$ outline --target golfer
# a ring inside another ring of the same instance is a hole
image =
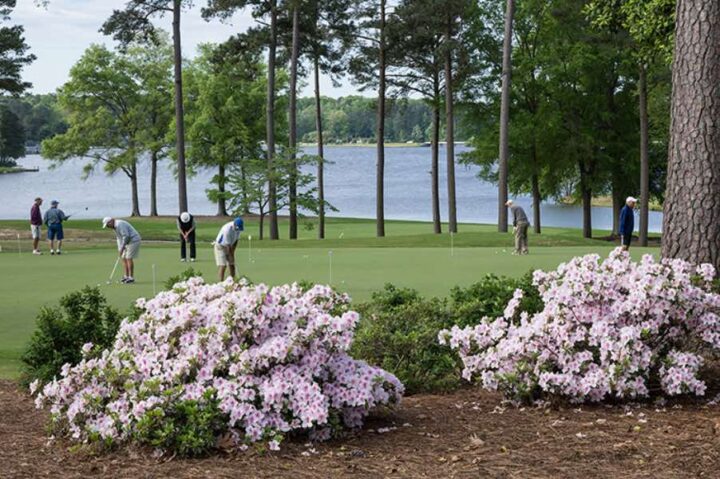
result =
[[[632,235],[634,228],[634,209],[637,202],[636,198],[629,196],[626,200],[625,206],[621,209],[619,223],[619,232],[621,239],[622,250],[628,251],[632,240]]]
[[[195,263],[196,257],[196,246],[195,235],[196,225],[194,217],[187,212],[183,212],[176,220],[176,225],[180,234],[181,246],[181,262],[185,262],[188,260],[187,255],[187,245],[189,242],[190,250],[190,261]]]
[[[51,208],[47,210],[44,215],[43,222],[48,228],[48,233],[47,237],[50,245],[50,255],[61,255],[62,242],[64,238],[63,228],[62,223],[70,218],[63,211],[58,208],[59,203],[56,199],[51,202]],[[55,240],[57,240],[57,251],[54,246]]]
[[[124,270],[124,276],[121,282],[125,284],[130,284],[135,282],[134,275],[134,260],[138,257],[141,243],[141,238],[138,232],[131,224],[126,221],[109,217],[105,217],[102,221],[102,227],[113,229],[116,235],[119,255],[123,260]]]
[[[41,235],[41,229],[43,222],[43,216],[40,209],[43,202],[42,198],[37,197],[34,202],[31,208],[30,215],[31,231],[33,242],[33,255],[41,255],[42,253],[39,249],[39,243]]]
[[[244,223],[242,218],[238,217],[232,221],[225,224],[221,229],[214,243],[214,253],[219,272],[219,277],[220,281],[224,281],[226,269],[229,267],[230,273],[230,277],[235,278],[236,273],[235,264],[235,252],[238,241],[240,237],[240,233],[244,230]]]
[[[518,205],[515,205],[512,200],[508,200],[505,205],[509,207],[513,217],[513,230],[515,238],[515,249],[513,253],[518,255],[523,254],[528,254],[528,236],[529,220],[523,208]]]

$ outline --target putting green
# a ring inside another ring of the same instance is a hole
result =
[[[331,250],[318,248],[248,248],[248,242],[244,239],[237,252],[238,272],[257,282],[276,284],[304,280],[331,284],[349,293],[355,301],[367,300],[373,292],[387,283],[416,288],[426,296],[445,296],[455,285],[469,285],[488,273],[518,277],[531,269],[551,269],[572,257],[592,252],[605,255],[611,250],[610,246],[542,247],[534,248],[528,256],[511,256],[510,250],[497,247],[456,248],[452,251],[448,248],[340,248]],[[0,269],[3,273],[4,285],[0,290],[0,377],[13,376],[17,371],[19,356],[34,327],[35,317],[42,306],[55,306],[62,295],[88,285],[99,286],[112,305],[126,312],[136,298],[152,296],[154,290],[160,290],[166,279],[192,266],[208,280],[216,281],[216,268],[213,261],[211,247],[207,244],[199,245],[198,262],[190,264],[180,262],[178,248],[173,245],[147,244],[142,248],[136,269],[137,284],[132,285],[106,284],[116,256],[112,246],[82,249],[72,245],[63,256],[34,256],[28,253],[11,252],[5,247],[0,255]],[[633,256],[638,257],[645,252],[657,254],[658,250],[633,248]],[[157,282],[153,285],[153,264]]]

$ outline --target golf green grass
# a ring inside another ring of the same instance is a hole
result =
[[[302,280],[330,284],[350,294],[354,301],[365,301],[386,283],[415,288],[427,296],[446,296],[454,285],[470,285],[487,273],[517,277],[532,269],[551,269],[572,257],[593,252],[606,255],[614,246],[606,242],[581,239],[577,230],[548,230],[541,236],[531,235],[531,254],[527,256],[511,256],[512,235],[497,233],[492,226],[464,225],[451,242],[449,236],[428,234],[429,224],[397,222],[389,224],[388,233],[394,230],[398,235],[380,239],[372,237],[375,224],[366,220],[333,220],[327,231],[336,238],[324,241],[311,239],[309,232],[304,232],[305,239],[292,242],[248,241],[247,234],[243,236],[236,255],[239,274],[249,277],[252,281],[279,284]],[[110,231],[102,232],[96,237],[106,242],[67,241],[63,256],[32,256],[28,241],[23,239],[18,254],[17,241],[0,239],[0,270],[3,276],[3,286],[0,290],[0,377],[13,377],[18,373],[20,355],[33,329],[38,310],[44,306],[53,307],[64,294],[88,286],[99,286],[112,305],[125,312],[136,298],[152,296],[166,280],[192,266],[208,280],[215,281],[217,273],[209,240],[220,221],[205,220],[198,245],[198,262],[191,264],[180,262],[178,244],[154,242],[143,244],[136,268],[137,283],[133,285],[106,284],[117,255]],[[153,236],[160,241],[173,239],[174,231],[159,220],[133,221],[144,237]],[[633,248],[633,256],[638,257],[644,252],[657,253],[658,248]],[[6,232],[15,225],[3,220],[0,225]],[[86,222],[89,231],[96,226],[96,222]],[[537,246],[537,244],[555,244],[559,246]],[[122,276],[119,267],[115,280]],[[405,237],[407,246],[399,246]]]

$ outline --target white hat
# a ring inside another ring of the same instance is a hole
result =
[[[187,212],[182,212],[180,216],[180,220],[184,223],[188,223],[190,220],[190,214]]]
[[[111,220],[112,222],[113,218],[111,217],[104,217],[102,221],[102,228],[107,228],[108,225]]]
[[[626,200],[626,204],[631,203],[629,202],[637,203],[638,201],[637,199],[631,196],[628,196]]]

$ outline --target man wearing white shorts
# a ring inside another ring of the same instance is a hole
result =
[[[235,250],[241,233],[244,229],[244,221],[239,217],[225,224],[221,229],[214,243],[214,252],[216,264],[218,266],[220,282],[224,280],[226,269],[229,268],[230,272],[230,277],[234,278],[236,274],[235,263]]]
[[[126,221],[107,217],[102,220],[103,228],[109,228],[114,230],[116,235],[119,255],[123,260],[124,270],[124,276],[121,283],[128,284],[135,283],[134,274],[134,261],[139,255],[141,237],[135,228]]]

